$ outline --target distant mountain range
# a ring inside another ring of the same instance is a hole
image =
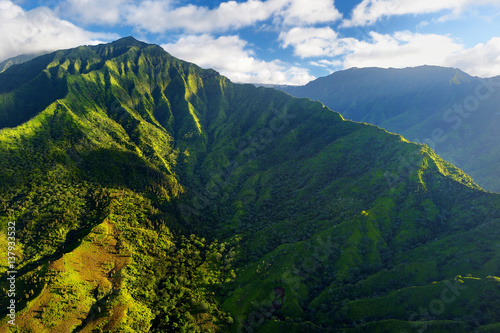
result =
[[[500,244],[500,195],[482,190],[469,176],[437,155],[433,150],[375,126],[346,120],[320,103],[294,97],[274,89],[234,84],[220,74],[174,58],[157,45],[144,44],[130,37],[108,44],[81,47],[47,54],[7,69],[0,76],[0,248],[17,256],[13,267],[1,266],[0,331],[8,331],[11,299],[15,299],[15,326],[21,332],[499,332],[500,328]],[[15,296],[8,296],[7,272],[15,269]],[[17,237],[15,247],[9,249],[8,232],[14,229]],[[375,81],[370,86],[391,92]],[[443,93],[436,93],[435,104]]]
[[[0,63],[0,73],[6,70],[13,65],[21,64],[28,61],[33,59],[38,56],[40,56],[40,54],[23,54],[18,56],[7,59],[1,62]]]
[[[298,97],[306,97],[320,101],[333,110],[340,112],[346,119],[373,124],[402,135],[409,140],[427,144],[445,159],[456,165],[472,176],[479,185],[490,191],[500,192],[500,77],[484,79],[471,76],[457,69],[428,66],[404,69],[356,68],[337,72],[313,81],[304,86],[281,86],[275,87]]]

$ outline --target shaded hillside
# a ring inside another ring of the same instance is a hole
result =
[[[21,64],[33,59],[41,54],[21,54],[23,55],[16,56],[5,60],[1,62],[0,63],[0,73],[6,70],[10,67],[14,65]]]
[[[401,134],[409,140],[427,144],[445,159],[456,165],[472,176],[475,181],[484,188],[491,191],[500,192],[500,181],[498,177],[500,170],[500,126],[500,77],[485,79],[473,77],[457,69],[426,66],[404,69],[356,68],[338,72],[311,82],[302,87],[276,87],[295,96],[306,97],[320,101],[330,108],[339,112],[348,119],[375,124],[392,132]]]
[[[277,90],[234,84],[214,71],[175,59],[158,46],[141,43],[130,37],[110,44],[59,51],[9,69],[0,75],[0,218],[2,229],[0,244],[5,248],[8,221],[15,221],[18,239],[17,312],[16,323],[20,330],[39,332],[279,332],[406,330],[451,331],[494,330],[500,322],[498,315],[500,251],[498,240],[500,217],[500,196],[483,191],[465,174],[439,157],[428,147],[411,143],[378,127],[347,121],[318,102],[294,98]],[[3,292],[1,308],[5,310],[9,300]],[[6,331],[8,325],[4,310],[1,330]],[[25,100],[26,92],[33,92],[33,98]],[[7,266],[1,266],[4,282]]]

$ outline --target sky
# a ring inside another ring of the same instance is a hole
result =
[[[17,55],[52,51],[71,47],[109,42],[127,36],[132,36],[139,40],[160,45],[173,56],[195,63],[204,68],[212,68],[236,82],[268,84],[303,84],[336,71],[354,67],[367,67],[400,68],[427,65],[455,67],[475,76],[488,77],[500,75],[500,0],[244,0],[238,1],[190,0],[0,0],[0,61]]]

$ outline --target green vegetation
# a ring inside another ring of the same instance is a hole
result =
[[[440,158],[429,147],[415,144],[374,126],[347,121],[318,102],[293,98],[283,92],[249,85],[237,85],[216,73],[171,57],[162,48],[126,38],[110,44],[59,51],[11,68],[0,75],[0,130],[0,247],[6,249],[7,221],[15,221],[18,235],[17,326],[18,332],[345,332],[414,330],[425,328],[426,332],[494,331],[499,325],[499,264],[498,229],[500,221],[500,195],[484,192],[466,174]],[[31,99],[29,108],[23,102],[24,91],[42,91],[49,81],[53,94]],[[6,311],[1,310],[1,330],[8,330]],[[4,289],[0,309],[9,302]],[[2,259],[3,281],[7,269]]]
[[[337,72],[299,87],[289,86],[276,87],[296,96],[319,100],[331,109],[339,112],[348,119],[374,124],[395,133],[401,134],[412,141],[427,144],[441,156],[466,172],[482,187],[489,191],[500,192],[500,181],[498,177],[500,161],[498,122],[498,106],[500,102],[499,77],[484,79],[473,77],[457,69],[428,66],[402,69],[356,68]]]
[[[21,64],[30,60],[31,60],[40,55],[41,54],[24,54],[22,55],[16,56],[12,58],[7,59],[1,62],[0,63],[0,73],[6,71],[6,70],[14,65]]]

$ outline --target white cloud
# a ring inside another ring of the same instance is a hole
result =
[[[358,67],[389,67],[400,68],[424,65],[432,65],[459,68],[472,75],[484,77],[500,75],[500,37],[493,38],[485,44],[479,44],[471,48],[467,48],[461,43],[449,36],[433,34],[423,34],[406,31],[395,32],[391,35],[377,33],[373,31],[369,33],[369,40],[360,40],[352,38],[343,38],[330,27],[323,28],[294,28],[289,31],[281,33],[279,38],[282,43],[282,47],[292,47],[295,55],[304,58],[321,58],[308,63],[315,66],[330,68],[337,68],[341,66],[345,68]]]
[[[500,75],[500,37],[494,37],[485,44],[481,43],[472,48],[463,50],[457,54],[450,55],[448,59],[450,66],[457,67],[472,75],[483,77],[490,77]]]
[[[491,5],[500,5],[500,0],[422,0],[418,1],[412,0],[364,0],[354,8],[350,19],[347,19],[341,24],[345,27],[362,26],[371,25],[377,22],[380,18],[409,14],[418,14],[435,13],[446,9],[453,12],[442,17],[444,19],[456,16],[470,6]]]
[[[280,33],[279,39],[282,43],[283,48],[290,46],[294,48],[294,54],[302,58],[324,56],[336,56],[344,53],[348,50],[347,46],[353,39],[346,38],[340,39],[337,33],[329,27],[317,28],[303,28],[297,27],[288,31]]]
[[[105,0],[107,1],[99,0],[66,0],[60,3],[56,10],[61,14],[84,24],[96,24],[113,25],[121,22],[125,7],[126,8],[133,3],[133,0]]]
[[[343,65],[342,61],[338,60],[331,60],[321,59],[323,60],[315,61],[310,61],[309,63],[314,66],[332,69],[341,67]]]
[[[336,21],[342,18],[342,14],[334,7],[334,1],[328,0],[295,0],[289,2],[287,7],[281,12],[285,25],[291,25],[298,26],[321,23],[332,22]]]
[[[472,75],[483,77],[488,77],[500,75],[500,37],[493,38],[485,44],[478,44],[471,48],[466,48],[463,44],[448,36],[433,34],[422,34],[405,31],[396,32],[391,35],[380,34],[373,31],[369,33],[371,40],[359,40],[351,38],[340,38],[336,32],[329,28],[295,28],[281,34],[280,38],[284,47],[290,46],[294,48],[294,53],[303,58],[324,58],[319,60],[309,61],[311,65],[323,67],[338,68],[341,62],[343,68],[360,67],[404,68],[425,65],[432,65],[448,67],[457,67]]]
[[[235,82],[243,82],[275,84],[304,84],[315,78],[310,75],[306,69],[300,68],[277,60],[268,62],[256,59],[252,51],[246,50],[247,42],[241,39],[237,36],[224,36],[217,38],[206,34],[198,36],[191,35],[180,38],[177,42],[163,45],[161,46],[175,57],[195,63],[200,66],[206,68],[212,68],[217,70]]]
[[[20,7],[9,1],[0,1],[0,61],[19,54],[44,52],[73,47],[84,44],[95,44],[99,43],[98,39],[105,39],[116,38],[116,35],[110,35],[91,33],[80,28],[67,21],[59,19],[51,10],[45,7],[39,7],[30,11],[25,11]]]
[[[431,65],[450,66],[449,58],[463,50],[463,45],[457,43],[449,37],[440,35],[411,33],[407,31],[397,32],[392,35],[382,35],[371,31],[372,42],[358,41],[350,45],[350,52],[344,59],[344,68],[357,67],[394,67],[398,68],[425,65]]]
[[[281,0],[277,0],[264,2],[256,0],[250,0],[242,3],[238,3],[234,1],[224,2],[219,5],[216,9],[210,9],[206,7],[201,7],[190,4],[186,6],[174,8],[169,2],[154,0],[147,0],[137,5],[128,6],[128,8],[125,19],[127,24],[139,27],[148,31],[156,33],[161,33],[173,29],[181,29],[185,31],[196,33],[219,31],[223,31],[232,28],[236,29],[251,25],[259,21],[268,19],[280,6]]]
[[[248,0],[244,2],[228,1],[220,3],[218,7],[211,9],[204,6],[198,6],[191,4],[180,6],[178,1],[170,0],[111,0],[107,1],[97,0],[66,0],[57,7],[61,13],[84,24],[103,24],[114,25],[122,23],[153,33],[163,33],[170,30],[180,30],[190,33],[204,33],[221,32],[250,26],[269,19],[274,19],[275,23],[282,23],[286,25],[302,25],[331,22],[341,19],[342,15],[335,7],[332,0]]]

